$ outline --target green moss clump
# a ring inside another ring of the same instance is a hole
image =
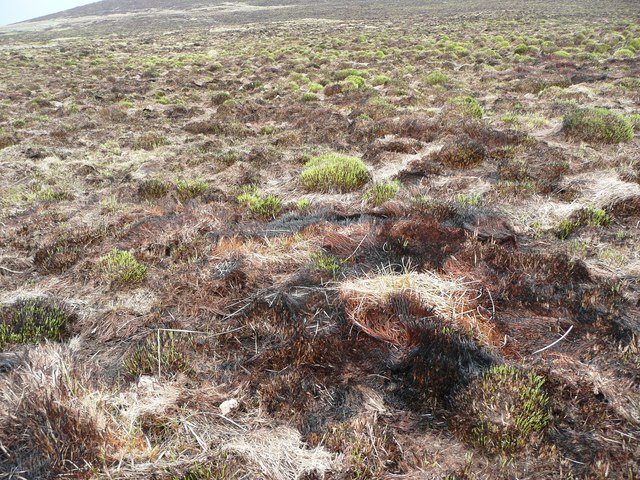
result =
[[[605,108],[595,107],[579,107],[573,109],[564,119],[563,128],[564,132],[568,135],[583,141],[592,142],[613,144],[630,141],[633,137],[633,125],[627,118],[620,114]]]
[[[134,285],[142,283],[146,278],[148,269],[145,265],[138,262],[130,251],[115,249],[99,259],[99,269],[106,279],[112,283],[118,285]]]
[[[54,341],[60,341],[63,335],[69,320],[67,313],[57,304],[38,299],[19,302],[11,307],[4,307],[0,312],[0,350],[7,344],[29,344],[41,342],[45,340]]]
[[[533,372],[527,372],[512,366],[499,365],[493,367],[481,378],[473,382],[467,390],[461,394],[457,402],[464,408],[461,417],[461,433],[475,445],[491,452],[512,452],[520,449],[533,440],[533,436],[545,428],[549,421],[548,397],[543,388],[545,379]]]
[[[363,77],[356,75],[351,75],[344,79],[344,81],[340,84],[347,87],[348,88],[358,89],[363,87],[365,85],[365,81]]]
[[[379,86],[388,84],[391,80],[391,78],[387,76],[383,75],[378,75],[373,78],[371,82],[373,86]]]
[[[560,58],[570,58],[571,56],[571,54],[564,50],[558,50],[553,52],[553,55]]]
[[[310,92],[307,92],[302,95],[301,100],[304,102],[315,102],[319,100],[318,96],[314,93]]]
[[[358,157],[352,157],[334,153],[314,157],[307,162],[302,172],[300,177],[302,185],[308,190],[326,192],[334,191],[343,193],[357,190],[370,180],[371,176],[365,164]]]

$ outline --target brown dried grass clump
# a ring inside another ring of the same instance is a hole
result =
[[[470,168],[479,164],[486,159],[487,155],[486,149],[482,143],[465,136],[461,136],[450,141],[438,152],[433,155],[433,159],[440,162],[447,167],[459,169]]]
[[[482,291],[477,282],[460,278],[456,279],[443,277],[428,271],[421,273],[406,270],[402,273],[394,273],[390,268],[381,270],[380,275],[348,281],[341,284],[340,293],[350,320],[369,335],[397,346],[409,347],[414,340],[410,326],[412,320],[424,320],[435,317],[451,323],[458,330],[463,332],[472,331],[480,340],[487,341],[491,335],[491,327],[484,315],[480,314]]]
[[[435,120],[427,117],[411,117],[401,120],[397,127],[397,133],[404,136],[423,141],[428,142],[434,141],[440,133],[441,127],[439,123]]]
[[[11,475],[20,472],[21,478],[46,479],[67,476],[74,478],[89,478],[92,471],[108,462],[118,444],[110,429],[104,424],[104,419],[97,414],[85,388],[86,377],[84,373],[69,367],[68,359],[60,350],[49,347],[43,347],[32,353],[32,357],[10,374],[0,379],[0,473]]]

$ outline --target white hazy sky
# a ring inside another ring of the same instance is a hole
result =
[[[54,13],[82,5],[95,2],[97,0],[0,0],[0,26]]]

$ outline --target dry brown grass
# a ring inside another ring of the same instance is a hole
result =
[[[454,325],[459,332],[473,332],[481,342],[488,342],[491,337],[491,309],[481,305],[487,301],[478,282],[461,278],[447,278],[428,271],[420,273],[407,269],[402,273],[395,273],[388,267],[375,276],[343,282],[339,288],[350,319],[354,324],[372,336],[396,345],[409,346],[411,337],[407,329],[409,325],[403,325],[403,321],[433,317],[443,319],[447,325]],[[395,302],[405,303],[406,318],[395,318],[390,307]]]

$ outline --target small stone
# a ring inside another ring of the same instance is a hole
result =
[[[222,414],[224,415],[228,415],[231,411],[236,410],[239,406],[239,402],[235,399],[230,399],[221,403],[219,407]]]

